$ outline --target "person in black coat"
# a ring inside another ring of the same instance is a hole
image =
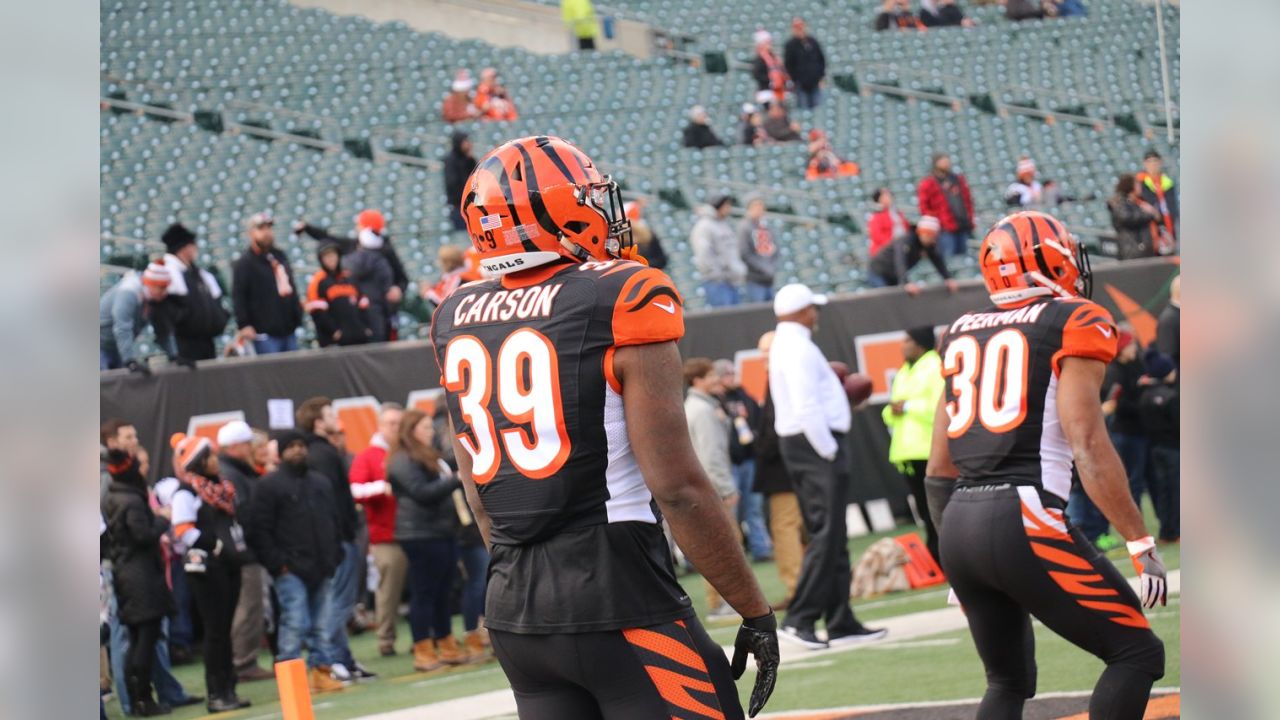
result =
[[[825,56],[818,41],[808,34],[805,21],[797,17],[792,20],[792,36],[784,46],[784,63],[787,72],[793,83],[798,108],[805,109],[817,107],[821,99],[821,85],[825,77],[826,65]]]
[[[466,223],[460,212],[460,204],[466,182],[478,164],[472,153],[472,144],[467,133],[455,130],[450,139],[451,146],[450,151],[443,159],[443,168],[446,206],[453,228],[459,231],[466,231]]]
[[[161,303],[165,319],[171,323],[178,357],[185,361],[212,359],[216,357],[215,340],[225,329],[230,316],[222,304],[223,289],[213,274],[197,265],[198,251],[195,234],[182,225],[175,223],[165,230],[161,239],[166,248],[164,263],[170,274],[170,281],[165,299]]]
[[[1122,260],[1156,256],[1152,232],[1152,224],[1161,218],[1159,211],[1141,198],[1134,174],[1125,174],[1120,177],[1115,188],[1113,196],[1107,200],[1107,204],[1116,238],[1117,247],[1116,254],[1117,259]]]
[[[239,596],[241,567],[250,559],[243,529],[237,520],[237,496],[234,483],[220,477],[218,456],[207,438],[177,433],[171,440],[180,484],[172,499],[172,517],[174,532],[186,554],[184,569],[204,623],[204,663],[209,713],[224,712],[249,706],[250,702],[237,696],[231,639],[233,617]]]
[[[435,448],[433,418],[414,408],[405,412],[397,439],[387,459],[387,477],[397,501],[394,537],[407,556],[409,567],[410,608],[409,619],[412,633],[415,671],[426,672],[448,664],[460,664],[468,660],[468,654],[453,637],[451,626],[450,595],[457,572],[459,516],[453,500],[453,493],[462,486]]]
[[[281,461],[279,468],[259,481],[254,490],[248,532],[249,545],[259,560],[275,580],[275,590],[280,605],[276,662],[301,657],[304,642],[308,643],[311,688],[316,691],[339,690],[343,685],[330,676],[330,667],[334,661],[332,644],[327,634],[316,631],[315,625],[322,620],[334,572],[343,558],[338,533],[338,520],[330,481],[307,466],[307,440],[302,433],[290,429],[276,435]]]
[[[318,343],[322,348],[334,345],[347,346],[363,344],[371,340],[373,333],[368,315],[369,300],[352,281],[350,272],[342,267],[340,250],[337,244],[331,241],[322,241],[317,254],[321,266],[309,281],[306,297],[306,308],[314,323]]]
[[[921,22],[927,27],[973,27],[975,23],[964,15],[963,11],[955,0],[938,0],[932,10],[922,6],[919,15]]]
[[[723,141],[717,136],[709,125],[707,111],[701,106],[694,106],[689,112],[690,120],[683,130],[683,136],[682,143],[683,147],[699,149],[724,145]]]
[[[323,228],[300,222],[293,227],[296,233],[305,234],[324,243],[335,243],[346,258],[345,265],[353,282],[369,301],[367,318],[372,332],[371,341],[378,342],[394,339],[394,317],[410,281],[389,234],[385,232],[385,220],[379,211],[368,209],[358,214],[356,220],[356,239],[333,235]]]
[[[128,629],[130,642],[125,662],[125,680],[131,700],[131,708],[134,715],[145,717],[166,714],[171,711],[171,707],[156,702],[152,695],[152,665],[163,619],[176,611],[176,605],[166,581],[160,540],[171,525],[166,517],[153,513],[149,505],[147,488],[137,457],[123,450],[112,449],[106,454],[111,481],[101,508],[107,526],[106,541],[114,572],[113,578],[117,604],[117,617]]]
[[[246,220],[246,230],[251,244],[232,265],[232,297],[237,327],[243,337],[253,342],[257,355],[296,350],[298,345],[295,333],[302,320],[300,296],[289,261],[284,252],[274,246],[274,220],[269,213],[259,211]]]

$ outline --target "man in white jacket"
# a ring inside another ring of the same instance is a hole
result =
[[[741,301],[740,288],[745,281],[747,270],[739,254],[737,235],[727,219],[733,205],[733,198],[725,192],[712,198],[710,207],[700,209],[700,216],[691,231],[690,242],[693,251],[695,267],[703,281],[702,287],[707,304],[712,307],[720,307],[736,305]]]

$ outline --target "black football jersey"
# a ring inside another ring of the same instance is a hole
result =
[[[1058,417],[1056,398],[1061,359],[1071,356],[1089,358],[1109,363],[1117,352],[1118,332],[1107,309],[1085,299],[1044,299],[1013,309],[994,307],[962,315],[949,326],[941,344],[950,453],[964,483],[1012,482],[1039,486],[1065,500],[1070,492],[1073,458]]]
[[[631,261],[556,265],[461,286],[436,309],[431,332],[457,441],[472,459],[472,474],[490,523],[493,548],[485,622],[492,628],[514,632],[589,632],[667,622],[690,615],[690,603],[676,581],[657,509],[630,448],[620,385],[612,370],[613,353],[622,346],[678,340],[683,334],[682,300],[666,274]]]

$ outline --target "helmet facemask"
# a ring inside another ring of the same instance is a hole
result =
[[[601,181],[578,186],[575,196],[579,205],[588,207],[598,212],[607,224],[607,236],[605,240],[605,251],[611,257],[621,257],[623,252],[634,245],[631,221],[626,215],[620,189],[611,176],[605,175]]]

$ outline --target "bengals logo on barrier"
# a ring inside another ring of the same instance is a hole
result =
[[[345,446],[348,453],[356,454],[368,447],[370,438],[377,430],[378,413],[380,405],[378,399],[372,396],[360,396],[356,397],[335,399],[332,405],[338,417],[340,426],[345,436]]]
[[[888,403],[894,377],[905,361],[902,351],[902,343],[906,336],[905,330],[857,336],[854,341],[855,351],[856,371],[869,377],[872,382],[872,394],[867,401],[872,404]],[[935,333],[940,337],[947,324],[935,326]]]
[[[758,403],[763,404],[768,385],[768,369],[766,360],[763,354],[757,349],[749,349],[736,352],[734,358],[736,372],[743,390]]]

